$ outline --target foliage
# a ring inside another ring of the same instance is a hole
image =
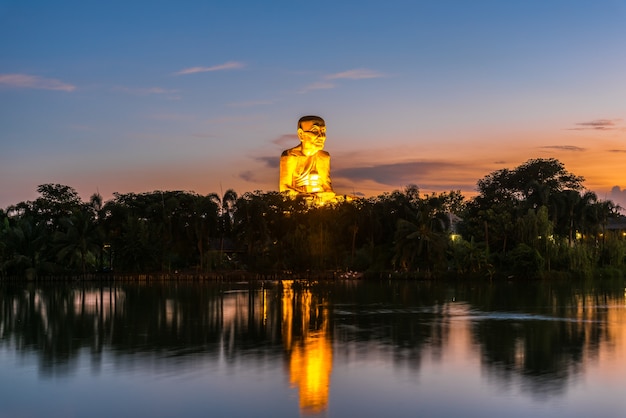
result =
[[[356,271],[376,273],[400,273],[404,276],[434,278],[452,273],[492,278],[500,272],[517,276],[535,277],[545,272],[575,272],[585,275],[597,268],[626,268],[626,240],[611,228],[612,222],[625,219],[619,214],[620,208],[610,201],[603,201],[583,187],[583,178],[568,172],[560,161],[553,159],[533,159],[513,169],[504,168],[489,174],[478,181],[478,195],[467,200],[457,191],[423,195],[415,184],[370,198],[339,198],[336,202],[319,206],[301,196],[293,197],[276,192],[253,191],[239,195],[232,190],[204,195],[183,191],[160,191],[118,194],[105,203],[97,193],[84,203],[73,188],[55,183],[38,186],[39,197],[33,201],[21,202],[0,211],[0,276],[37,276],[53,274],[85,274],[113,269],[118,272],[173,272],[182,270],[201,274],[232,269],[276,273],[292,272],[298,274]]]
[[[528,278],[537,277],[543,270],[544,264],[544,260],[537,250],[524,243],[520,243],[511,251],[507,254],[506,259],[507,270],[510,272],[514,272]]]

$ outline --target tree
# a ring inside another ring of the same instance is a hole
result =
[[[202,196],[198,195],[193,197],[193,215],[188,221],[191,228],[198,253],[199,259],[199,267],[202,272],[207,268],[205,257],[208,243],[211,236],[216,233],[218,222],[218,214],[219,210],[217,205],[214,201],[211,196]]]
[[[271,241],[271,237],[269,223],[269,214],[270,208],[267,201],[262,193],[258,192],[248,192],[239,197],[236,202],[236,210],[234,213],[234,229],[240,242],[245,245],[246,251],[246,262],[253,268],[267,255]]]
[[[69,186],[58,184],[42,184],[37,187],[37,191],[41,194],[32,204],[32,209],[34,213],[36,221],[46,223],[51,230],[58,230],[60,226],[60,220],[65,217],[70,216],[76,211],[82,208],[83,204],[76,190]]]
[[[494,237],[489,235],[493,222],[493,217],[484,216],[490,214],[508,214],[509,219],[516,219],[526,215],[529,210],[537,211],[540,207],[544,206],[548,208],[548,216],[557,227],[554,232],[564,231],[557,226],[562,224],[564,218],[563,207],[569,205],[565,202],[570,201],[569,207],[576,203],[572,199],[579,197],[579,191],[583,189],[584,178],[570,173],[559,160],[551,159],[532,159],[513,169],[502,169],[491,173],[477,182],[479,194],[470,203],[464,216],[468,224],[465,227],[485,240],[491,248]],[[507,242],[509,234],[506,227],[500,229],[500,233],[494,231],[496,235],[501,235]],[[481,227],[486,231],[483,235],[479,232]],[[504,244],[502,248],[505,252],[508,246]],[[566,229],[571,232],[572,224]],[[566,217],[571,221],[573,215]],[[480,225],[486,221],[488,225]]]
[[[493,172],[477,182],[479,192],[478,201],[493,203],[508,201],[524,202],[528,205],[535,208],[547,203],[554,194],[567,190],[582,190],[584,178],[568,172],[560,161],[552,158],[548,159],[532,159],[512,170],[506,168]]]
[[[226,237],[231,238],[233,230],[234,215],[237,199],[237,194],[233,189],[229,189],[220,197],[217,193],[212,193],[207,196],[212,199],[218,204],[219,209],[218,216],[219,222],[218,227],[218,231],[220,242],[220,250],[219,259],[221,264],[223,256],[224,244]]]
[[[79,267],[82,274],[86,274],[87,270],[88,259],[92,258],[95,263],[96,255],[102,250],[102,242],[101,233],[97,226],[93,215],[86,206],[83,210],[76,211],[71,214],[73,215],[60,219],[62,230],[56,231],[54,239],[54,244],[57,250],[57,259],[61,262],[67,263],[66,267]]]
[[[412,202],[412,206],[418,206],[410,219],[399,219],[395,235],[395,251],[394,262],[400,265],[405,270],[409,271],[415,268],[423,268],[429,276],[434,271],[442,271],[445,267],[446,261],[445,257],[449,239],[450,218],[446,210],[446,195],[438,196],[434,194]]]
[[[35,221],[32,216],[23,216],[11,223],[5,221],[3,230],[1,236],[4,246],[5,257],[3,261],[2,270],[9,274],[19,275],[24,274],[30,278],[36,277],[39,273],[46,272],[50,272],[54,266],[46,260],[45,255],[46,245],[48,241],[46,229],[44,225]]]

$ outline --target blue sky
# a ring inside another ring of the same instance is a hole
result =
[[[75,187],[84,198],[98,191],[108,200],[113,193],[184,190],[205,194],[233,188],[236,192],[278,190],[278,159],[282,150],[296,145],[296,119],[308,113],[325,117],[328,127],[327,151],[331,152],[333,185],[337,192],[370,196],[416,183],[424,192],[459,190],[471,196],[477,180],[496,169],[514,167],[531,158],[558,158],[575,174],[585,176],[589,188],[626,206],[626,179],[623,171],[626,149],[626,0],[576,1],[318,1],[205,1],[0,1],[0,207],[35,198],[37,184],[60,183]]]

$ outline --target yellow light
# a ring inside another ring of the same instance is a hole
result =
[[[300,407],[302,412],[306,414],[316,414],[326,409],[328,401],[332,363],[332,348],[324,332],[324,331],[308,335],[305,339],[302,344],[298,344],[291,353],[290,364],[290,382],[299,388]]]
[[[310,330],[310,317],[313,306],[317,305],[310,291],[305,289],[299,294],[294,291],[292,287],[293,281],[283,281],[283,294],[282,298],[283,314],[283,342],[286,349],[290,351],[289,366],[289,376],[290,384],[298,388],[301,412],[305,415],[312,414],[318,414],[327,408],[329,395],[333,353],[328,333],[328,312],[325,308],[321,313],[322,323],[318,329]],[[294,322],[293,308],[297,308],[301,313],[301,321]],[[301,339],[295,340],[293,333],[294,327],[302,327],[298,334],[302,335]]]

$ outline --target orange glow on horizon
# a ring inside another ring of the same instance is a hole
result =
[[[626,193],[610,194],[614,185],[626,190],[626,183],[622,170],[626,147],[617,134],[581,132],[563,129],[549,133],[533,132],[487,134],[481,132],[465,135],[461,132],[441,138],[402,137],[385,140],[384,148],[377,145],[355,149],[349,145],[354,139],[338,137],[329,142],[328,147],[333,156],[333,188],[338,195],[352,195],[371,197],[403,188],[414,183],[425,193],[459,190],[468,198],[474,197],[477,181],[495,170],[506,168],[512,169],[533,158],[555,158],[562,162],[567,170],[585,178],[584,187],[597,193],[598,197],[626,206]],[[204,195],[233,188],[239,195],[249,191],[277,191],[278,167],[268,163],[280,151],[276,148],[259,152],[259,163],[250,164],[250,159],[243,155],[231,156],[227,155],[219,162],[209,165],[201,157],[164,161],[157,164],[148,162],[131,164],[126,162],[94,164],[87,174],[69,167],[62,175],[51,176],[45,162],[35,166],[30,181],[25,176],[14,180],[3,189],[3,207],[37,197],[36,185],[46,183],[59,183],[74,187],[86,202],[93,193],[100,192],[106,201],[112,198],[114,193],[142,193],[157,190],[185,190]],[[427,164],[427,168],[410,171],[393,170],[389,173],[380,173],[381,166],[391,167],[405,163]]]

